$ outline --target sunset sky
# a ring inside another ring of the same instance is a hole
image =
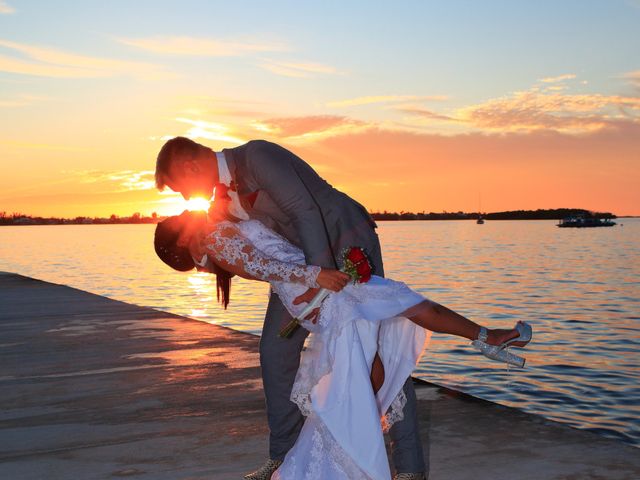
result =
[[[49,216],[98,216],[180,212],[182,206],[175,195],[157,192],[152,184],[156,154],[166,139],[184,134],[217,150],[258,138],[279,142],[309,162],[323,177],[373,210],[444,211],[477,211],[480,197],[483,211],[571,207],[613,212],[619,215],[640,215],[640,0],[364,1],[56,1],[0,0],[0,211]]]

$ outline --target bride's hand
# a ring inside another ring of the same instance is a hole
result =
[[[316,279],[317,282],[320,287],[336,292],[337,292],[344,288],[351,279],[351,277],[347,274],[338,270],[322,268]]]
[[[294,305],[298,305],[302,303],[308,303],[312,301],[315,296],[319,291],[319,288],[309,288],[308,290],[294,299],[293,302]],[[305,319],[310,321],[315,324],[317,322],[317,318],[320,309],[316,307]]]
[[[352,279],[349,275],[343,272],[337,270],[322,268],[316,279],[316,281],[320,287],[336,292],[341,290]],[[293,302],[294,305],[311,302],[320,289],[316,288],[309,288],[306,292],[295,298]],[[320,308],[315,308],[305,319],[315,324],[319,313]]]

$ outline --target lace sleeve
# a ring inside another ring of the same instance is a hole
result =
[[[321,269],[319,266],[299,264],[284,262],[268,256],[254,246],[249,239],[244,236],[236,226],[229,222],[221,222],[216,227],[206,238],[205,247],[209,255],[224,268],[228,268],[234,273],[251,277],[269,282],[282,282],[302,284],[312,288],[320,288],[316,281]]]

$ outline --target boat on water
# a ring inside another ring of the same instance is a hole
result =
[[[478,217],[476,223],[479,224],[484,224],[484,219],[482,214],[481,203],[481,195],[479,192],[479,202]]]
[[[566,217],[560,220],[557,226],[563,228],[577,228],[600,227],[610,227],[616,225],[616,223],[610,219],[604,219],[581,216],[572,216],[570,217]]]

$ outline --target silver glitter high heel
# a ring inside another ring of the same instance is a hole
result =
[[[393,480],[425,480],[426,478],[424,473],[397,473],[393,478]]]
[[[492,360],[501,361],[514,366],[523,367],[526,360],[525,358],[514,354],[508,351],[507,347],[517,342],[517,346],[523,347],[530,342],[532,335],[532,329],[531,325],[525,322],[518,322],[515,327],[519,334],[518,336],[499,345],[490,345],[486,343],[488,336],[488,330],[484,327],[480,327],[478,339],[473,341],[472,345],[480,351],[484,355]]]
[[[246,475],[243,478],[247,480],[270,480],[273,474],[279,467],[282,463],[282,461],[269,459],[261,468],[256,471]]]

